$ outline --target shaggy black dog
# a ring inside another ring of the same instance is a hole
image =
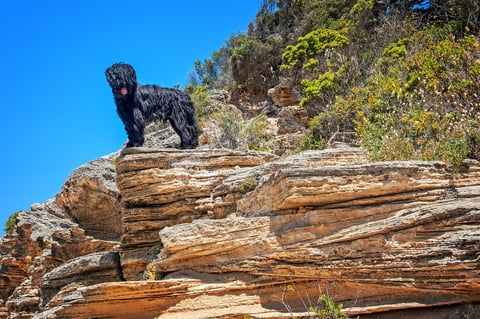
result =
[[[111,86],[117,108],[117,112],[124,124],[129,140],[126,147],[135,147],[142,146],[144,142],[144,129],[147,123],[158,120],[169,120],[174,130],[179,136],[181,140],[180,148],[185,149],[191,149],[198,146],[198,130],[195,115],[195,111],[194,106],[187,94],[179,90],[151,85],[142,85],[137,83],[135,71],[131,65],[123,63],[116,63],[107,69],[105,73],[108,82]]]

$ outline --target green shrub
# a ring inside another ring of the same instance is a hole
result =
[[[317,316],[314,318],[325,319],[349,319],[348,315],[343,312],[343,304],[335,305],[334,300],[326,295],[320,295],[321,307],[309,307],[309,312],[313,313]]]
[[[159,243],[160,244],[157,244],[153,246],[148,249],[148,254],[151,255],[158,255],[161,251],[163,248],[163,244]]]
[[[354,128],[353,122],[357,113],[355,106],[351,101],[347,100],[341,96],[338,96],[335,100],[333,104],[328,106],[317,115],[312,118],[309,124],[309,133],[301,138],[296,151],[300,151],[310,149],[325,149],[330,139],[338,132],[352,132]]]
[[[17,219],[18,215],[21,211],[22,210],[19,210],[10,215],[7,220],[5,224],[4,231],[7,232],[15,227],[17,223]]]
[[[226,148],[246,150],[252,150],[273,152],[277,153],[277,144],[268,129],[267,115],[260,115],[248,120],[244,120],[242,115],[234,111],[226,109],[222,109],[214,113],[212,116],[220,129],[219,144]]]
[[[236,112],[222,108],[217,113],[213,114],[213,118],[217,121],[222,133],[221,139],[223,146],[234,149],[238,148],[240,140],[240,135],[243,119],[241,115]]]
[[[408,38],[406,38],[394,43],[393,43],[386,48],[385,48],[383,52],[383,56],[386,57],[393,59],[397,59],[402,58],[406,55],[407,51],[406,45],[411,44],[412,40]]]
[[[240,186],[240,190],[244,193],[246,193],[252,191],[256,188],[258,184],[258,179],[261,177],[256,173],[249,176],[242,180],[242,182]]]
[[[452,166],[458,166],[466,157],[479,158],[478,149],[480,118],[480,46],[476,38],[469,36],[456,40],[448,31],[452,27],[448,25],[442,28],[430,27],[416,33],[409,39],[404,39],[387,47],[378,64],[378,72],[369,78],[366,86],[358,90],[362,94],[349,96],[358,111],[356,122],[356,129],[364,147],[368,149],[372,160],[394,160],[403,159],[442,160]]]
[[[307,61],[307,68],[311,68],[313,64],[318,64],[317,55],[323,54],[328,48],[333,48],[343,46],[349,42],[347,37],[339,31],[324,28],[320,28],[309,33],[304,36],[299,38],[297,44],[287,46],[282,55],[282,69],[290,69],[294,67],[302,66]]]
[[[320,75],[317,79],[311,80],[302,80],[301,85],[302,83],[304,96],[300,103],[301,107],[302,106],[311,101],[319,95],[324,90],[332,88],[334,84],[335,76],[335,72],[327,72]]]
[[[317,139],[311,134],[306,134],[301,137],[295,150],[294,149],[294,153],[298,153],[302,151],[309,150],[322,150],[326,148],[327,147],[326,142],[322,139]]]
[[[241,140],[241,145],[244,150],[271,151],[273,150],[274,142],[272,139],[272,135],[268,131],[267,115],[260,115],[253,118],[243,125],[242,124],[240,136]]]
[[[251,38],[246,35],[243,34],[238,36],[237,41],[232,49],[231,59],[232,58],[234,58],[255,52],[257,52],[261,46],[263,46],[264,45],[260,42]]]
[[[195,106],[197,117],[200,118],[205,117],[203,116],[209,115],[209,111],[206,107],[211,101],[209,97],[209,89],[208,85],[201,85],[194,87],[190,87],[188,91],[192,92],[189,94],[191,99]]]

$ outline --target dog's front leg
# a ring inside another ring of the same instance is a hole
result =
[[[133,114],[131,131],[129,133],[128,131],[129,139],[129,146],[138,147],[143,145],[144,143],[144,134],[145,120],[142,112],[137,108],[135,108],[132,114]]]

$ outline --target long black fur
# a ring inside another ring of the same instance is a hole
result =
[[[142,85],[137,83],[135,71],[131,65],[123,63],[116,63],[107,69],[105,73],[108,82],[111,86],[117,108],[117,112],[124,124],[128,139],[127,147],[135,147],[142,146],[144,142],[144,129],[147,123],[159,120],[163,121],[168,120],[177,134],[179,135],[181,141],[180,148],[185,149],[191,149],[198,146],[198,129],[196,121],[194,106],[187,94],[177,89],[165,88],[154,85]]]

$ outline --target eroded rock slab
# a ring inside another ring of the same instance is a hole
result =
[[[158,232],[165,227],[171,225],[190,222],[196,219],[214,217],[214,200],[211,195],[213,189],[219,185],[231,172],[241,168],[258,166],[278,158],[270,153],[252,152],[241,152],[230,150],[215,150],[209,149],[203,150],[147,149],[138,148],[134,149],[126,149],[116,163],[118,176],[117,184],[122,196],[124,233],[122,237],[122,266],[126,280],[141,280],[147,264],[157,254],[160,243]]]
[[[141,282],[107,283],[79,289],[74,293],[65,298],[65,303],[35,316],[34,319],[53,319],[57,318],[70,319],[109,318],[136,319],[159,318],[163,319],[186,318],[242,318],[248,314],[255,314],[268,315],[271,319],[273,314],[280,313],[261,307],[260,296],[244,294],[240,289],[244,286],[239,281],[226,284],[205,283],[197,279],[176,279],[153,282]],[[131,298],[132,294],[136,296],[134,303]]]
[[[39,310],[41,295],[38,285],[44,275],[67,261],[93,252],[118,250],[118,242],[100,240],[86,235],[84,230],[66,216],[52,199],[43,204],[33,204],[31,210],[18,213],[15,224],[0,241],[0,272],[1,294],[8,312],[27,318],[31,317],[33,313]]]
[[[49,272],[44,275],[39,283],[39,287],[41,291],[43,306],[50,302],[51,298],[58,294],[61,289],[73,285],[76,288],[83,286],[88,286],[100,283],[122,281],[119,256],[118,252],[97,252],[72,259]]]
[[[72,220],[79,224],[85,231],[87,235],[100,239],[119,241],[122,233],[121,215],[119,199],[119,193],[115,183],[116,175],[114,163],[115,159],[115,154],[92,161],[84,165],[73,171],[63,186],[61,191],[57,195],[55,201],[62,211]]]
[[[460,172],[453,172],[439,162],[395,162],[349,165],[297,167],[286,168],[279,165],[261,178],[254,190],[243,195],[237,202],[236,217],[211,221],[201,220],[188,224],[171,226],[159,232],[164,247],[156,268],[169,273],[189,268],[202,273],[241,273],[253,276],[252,282],[261,282],[279,286],[286,282],[305,285],[307,290],[319,285],[324,289],[335,292],[336,300],[355,309],[355,313],[369,313],[413,307],[416,302],[421,307],[480,302],[479,250],[480,246],[480,167],[478,162],[467,161]]]
[[[201,274],[242,274],[245,286],[241,291],[254,296],[257,283],[273,285],[276,292],[263,290],[260,300],[271,300],[288,283],[300,286],[305,292],[321,285],[323,290],[334,290],[338,301],[355,308],[356,313],[371,313],[410,307],[415,302],[424,307],[480,301],[478,255],[480,234],[479,227],[480,165],[474,161],[466,161],[460,171],[454,172],[439,162],[397,162],[367,163],[360,149],[348,148],[308,152],[250,167],[241,167],[225,172],[209,185],[203,184],[199,189],[208,187],[211,197],[203,197],[209,211],[200,218],[185,221],[185,205],[172,200],[177,196],[183,201],[196,193],[205,196],[194,187],[213,171],[204,169],[187,176],[185,167],[169,165],[167,160],[161,160],[156,171],[148,156],[139,154],[150,173],[146,179],[142,168],[134,166],[132,173],[124,170],[131,187],[120,186],[129,194],[126,199],[127,209],[154,212],[157,207],[168,207],[169,217],[177,221],[161,224],[159,236],[162,250],[154,264],[156,271],[171,275],[189,269]],[[290,302],[298,307],[294,310],[301,313],[302,305],[298,297],[290,296]],[[147,206],[135,196],[152,200],[155,205]],[[175,159],[180,163],[190,162],[175,152]],[[200,166],[217,167],[206,160]],[[199,203],[188,211],[198,213]],[[180,189],[195,181],[188,191]],[[156,192],[167,196],[152,196]],[[139,232],[143,226],[136,224]]]

